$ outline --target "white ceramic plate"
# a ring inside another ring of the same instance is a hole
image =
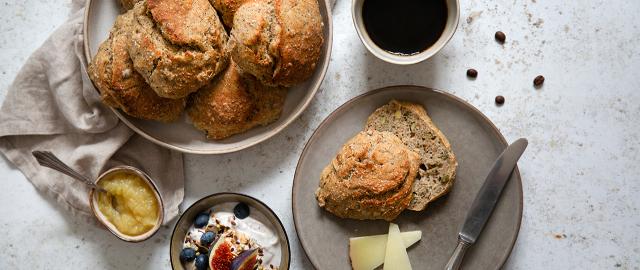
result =
[[[238,151],[257,144],[268,139],[282,130],[297,118],[306,108],[319,88],[325,75],[329,63],[332,44],[332,27],[330,6],[327,0],[319,0],[320,11],[324,21],[324,43],[321,51],[321,55],[314,74],[304,83],[290,89],[280,119],[269,125],[255,128],[247,132],[222,140],[207,140],[203,132],[196,129],[188,122],[188,118],[184,115],[177,121],[169,124],[142,120],[131,117],[118,110],[114,110],[118,117],[137,133],[153,142],[168,148],[182,152],[198,154],[220,154]],[[101,43],[108,37],[109,31],[121,10],[118,0],[88,0],[86,4],[84,32],[84,47],[87,59],[92,59]]]

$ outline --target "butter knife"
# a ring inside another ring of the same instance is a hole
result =
[[[520,138],[507,147],[501,154],[495,162],[485,181],[473,202],[458,236],[458,243],[451,257],[445,267],[446,270],[455,270],[459,269],[466,251],[471,245],[475,243],[492,212],[498,200],[505,185],[516,165],[519,159],[528,145],[528,141],[524,138]]]

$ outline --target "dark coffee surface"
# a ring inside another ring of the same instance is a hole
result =
[[[427,49],[435,43],[443,33],[447,18],[448,9],[444,0],[397,0],[393,1],[383,0],[365,0],[363,6],[362,14],[365,28],[372,41],[381,48],[392,53],[408,55],[419,53]]]

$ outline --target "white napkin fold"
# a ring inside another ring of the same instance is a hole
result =
[[[96,221],[90,209],[87,186],[67,176],[47,168],[40,167],[30,153],[34,150],[48,150],[77,171],[93,179],[102,172],[116,165],[125,164],[142,169],[152,178],[159,188],[165,207],[165,223],[178,215],[178,208],[184,197],[184,178],[182,154],[165,149],[146,140],[136,134],[120,121],[110,109],[101,103],[99,95],[86,75],[84,64],[82,26],[85,0],[72,0],[72,14],[67,22],[57,29],[29,58],[10,87],[0,110],[0,150],[26,177],[40,191],[55,198],[62,206],[79,217],[92,222]]]

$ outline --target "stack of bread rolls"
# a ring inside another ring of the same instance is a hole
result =
[[[166,122],[176,121],[185,109],[195,127],[205,132],[209,139],[222,139],[248,130],[254,127],[271,123],[279,119],[286,98],[287,88],[305,81],[313,74],[323,45],[323,25],[317,0],[121,0],[125,13],[118,17],[107,40],[101,44],[97,53],[89,65],[89,76],[100,92],[104,103],[137,118]]]

